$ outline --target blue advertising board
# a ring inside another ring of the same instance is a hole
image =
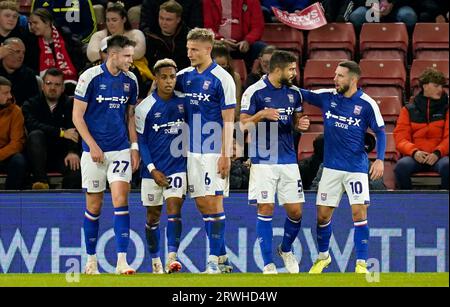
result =
[[[79,265],[75,268],[82,270],[86,261],[82,227],[85,199],[83,193],[25,193],[15,194],[1,193],[0,198],[0,273],[62,273],[74,268],[74,263]],[[448,272],[449,241],[448,236],[448,193],[395,193],[372,193],[369,214],[370,237],[369,256],[382,272]],[[247,205],[247,195],[243,193],[233,193],[225,201],[226,223],[226,243],[228,254],[236,272],[261,272],[263,265],[259,245],[256,239],[256,207]],[[182,210],[183,231],[179,254],[185,272],[200,272],[204,270],[207,256],[208,244],[201,216],[192,199],[187,199]],[[355,261],[351,212],[345,195],[333,218],[333,235],[330,248],[333,259],[328,271],[336,272],[353,271]],[[149,272],[152,266],[145,239],[145,209],[140,204],[140,193],[130,193],[131,238],[127,262],[140,272]],[[301,231],[294,243],[294,252],[300,262],[300,272],[308,271],[317,255],[316,231],[315,194],[307,192]],[[113,212],[110,194],[105,194],[105,203],[100,220],[100,236],[98,241],[97,252],[101,272],[113,272],[116,261],[113,224]],[[273,221],[274,233],[273,249],[281,242],[285,215],[283,207],[276,207]],[[282,261],[275,256],[276,264],[280,272],[284,271]],[[163,214],[160,230],[165,233],[166,222]],[[165,236],[161,235],[162,243],[165,247]],[[168,252],[162,247],[163,258]]]

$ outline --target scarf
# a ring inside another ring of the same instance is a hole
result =
[[[42,76],[47,69],[54,67],[59,69],[63,72],[65,81],[77,81],[77,72],[67,52],[64,41],[56,27],[52,25],[52,38],[54,47],[55,57],[49,43],[45,41],[43,37],[39,37],[40,59],[39,65],[40,75]]]

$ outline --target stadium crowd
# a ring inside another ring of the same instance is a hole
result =
[[[175,61],[179,70],[190,66],[186,48],[186,36],[189,30],[196,27],[209,28],[215,32],[216,43],[213,50],[213,57],[217,63],[228,71],[236,83],[236,120],[239,119],[240,102],[243,91],[267,73],[271,55],[277,49],[276,42],[265,40],[265,30],[268,24],[277,23],[270,6],[291,12],[302,10],[316,1],[298,0],[283,1],[275,0],[173,0],[95,1],[79,0],[74,8],[58,7],[58,1],[34,0],[30,6],[24,6],[25,1],[7,1],[0,1],[0,175],[5,180],[4,188],[10,190],[51,189],[49,177],[55,175],[62,177],[62,189],[81,189],[80,169],[81,139],[72,122],[73,95],[79,75],[89,67],[102,64],[105,59],[106,39],[117,34],[125,35],[136,43],[132,70],[138,78],[140,99],[147,97],[154,79],[153,65],[160,59],[170,58]],[[395,189],[412,189],[411,176],[420,172],[441,178],[440,188],[448,189],[448,72],[425,68],[420,72],[418,90],[410,95],[409,88],[400,93],[401,108],[390,132],[395,142],[395,157],[392,173],[395,178]],[[408,1],[396,0],[382,0],[370,7],[365,6],[365,1],[321,0],[328,23],[349,23],[353,25],[355,36],[359,38],[367,21],[368,10],[379,11],[382,23],[403,23],[406,27],[408,41],[412,41],[416,23],[448,24],[449,15],[448,2],[439,0]],[[323,149],[323,139],[314,139],[314,148],[307,157],[299,153],[299,165],[303,179],[312,190],[320,178]],[[248,189],[249,163],[248,158],[235,158],[232,162],[230,185],[232,189]],[[308,62],[309,52],[300,51],[300,66],[296,85],[307,87],[299,76],[305,69],[301,64]],[[408,75],[415,55],[407,51],[404,64]],[[448,38],[447,46],[436,60],[448,61]],[[372,189],[386,189],[387,184],[380,182],[371,184]],[[136,189],[140,185],[137,173],[132,183]],[[360,55],[355,51],[348,59],[360,60]],[[298,134],[296,142],[302,146],[302,135]],[[316,131],[318,136],[322,130],[315,124]],[[369,146],[369,156],[375,146]]]

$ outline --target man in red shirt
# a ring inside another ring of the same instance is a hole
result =
[[[246,63],[248,71],[258,56],[260,51],[267,45],[260,40],[263,34],[264,28],[264,18],[259,0],[211,0],[209,1],[203,1],[204,19],[204,27],[213,30],[215,34],[215,39],[223,41],[229,48],[233,58],[243,58]]]

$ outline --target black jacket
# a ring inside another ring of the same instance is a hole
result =
[[[37,82],[36,76],[34,71],[24,65],[20,68],[11,74],[7,73],[3,66],[3,63],[0,59],[0,75],[8,79],[12,84],[12,93],[18,106],[22,106],[25,101],[39,94],[39,86]]]
[[[186,45],[187,41],[186,38],[189,31],[188,27],[181,22],[176,32],[173,36],[169,37],[163,35],[159,26],[157,32],[149,32],[145,33],[146,37],[146,44],[147,48],[146,53],[146,57],[149,63],[148,66],[152,69],[157,60],[168,58],[173,59],[176,63],[179,70],[190,66],[190,62],[187,56],[187,50]]]
[[[144,32],[150,32],[157,33],[157,28],[159,28],[159,6],[168,0],[143,0],[142,3],[141,13],[140,24],[139,28]],[[190,28],[203,27],[203,10],[202,1],[198,0],[176,0],[183,8],[182,21]]]
[[[24,116],[27,132],[30,133],[35,130],[42,130],[51,142],[48,142],[48,147],[54,147],[57,151],[62,150],[66,152],[73,152],[79,154],[79,144],[67,139],[60,137],[60,129],[67,129],[74,128],[74,125],[72,121],[73,98],[70,98],[63,94],[60,98],[58,103],[52,114],[43,94],[41,94],[26,101],[22,107],[22,111]]]

